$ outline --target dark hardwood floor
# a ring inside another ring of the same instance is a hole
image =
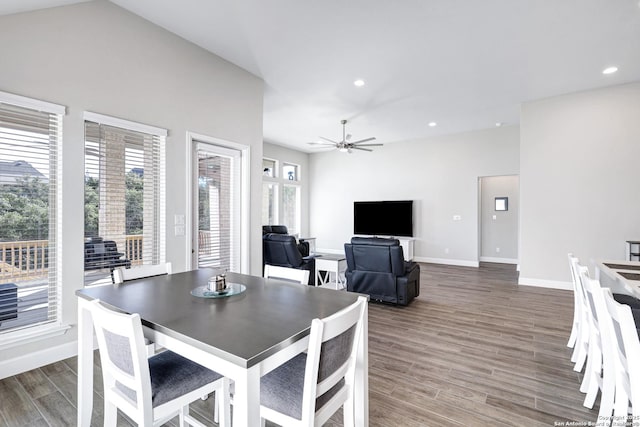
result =
[[[421,296],[406,308],[371,303],[369,311],[370,403],[370,426],[553,426],[557,423],[597,421],[597,409],[588,410],[582,406],[584,395],[578,391],[581,375],[573,372],[567,343],[573,314],[572,293],[565,291],[519,286],[514,265],[484,264],[478,269],[474,268],[421,264]],[[0,426],[75,426],[76,378],[76,360],[69,359],[0,381]],[[93,425],[102,425],[101,375],[98,361],[95,368],[94,412]],[[193,411],[204,423],[211,423],[212,399],[192,405]],[[341,426],[339,414],[326,425]],[[118,425],[131,425],[124,417]]]

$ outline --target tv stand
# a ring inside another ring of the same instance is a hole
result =
[[[415,240],[414,238],[404,237],[396,237],[400,242],[401,247],[402,245],[405,261],[410,261],[413,259],[414,255],[414,244]]]
[[[415,238],[409,237],[382,236],[375,236],[373,237],[390,238],[399,240],[400,245],[403,249],[403,253],[405,261],[412,261],[414,256],[414,246]]]

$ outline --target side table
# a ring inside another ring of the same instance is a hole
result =
[[[346,281],[344,278],[344,273],[347,267],[345,254],[320,254],[322,255],[315,258],[316,278],[316,286],[335,289],[337,290],[346,289]],[[323,271],[329,272],[326,277],[319,273]]]

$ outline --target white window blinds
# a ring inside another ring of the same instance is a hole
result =
[[[198,267],[215,267],[230,271],[239,271],[239,243],[240,239],[239,228],[240,152],[225,149],[206,144],[198,144],[197,158],[197,175],[198,191],[197,195],[198,211]]]
[[[164,132],[151,133],[85,120],[85,238],[84,247],[85,285],[111,283],[111,274],[114,268],[165,262],[164,232]],[[145,130],[154,130],[143,125],[137,125]],[[102,117],[91,114],[91,119]],[[120,125],[124,121],[116,121]]]
[[[60,153],[58,148],[61,140],[64,107],[14,95],[0,92],[0,334],[47,323],[59,323],[60,287],[58,273],[59,259],[58,228],[61,212],[58,203],[60,192],[59,177]]]

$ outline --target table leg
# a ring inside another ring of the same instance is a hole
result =
[[[235,381],[234,407],[233,412],[233,426],[246,427],[260,426],[260,367],[257,365],[254,367],[241,371]]]
[[[81,427],[88,427],[91,422],[93,399],[93,326],[91,313],[85,306],[89,303],[85,300],[80,298],[78,300],[78,372],[77,425]]]
[[[365,304],[362,336],[358,350],[357,355],[354,390],[355,396],[354,402],[355,412],[355,425],[365,427],[369,426],[369,400],[368,377],[368,306]]]

